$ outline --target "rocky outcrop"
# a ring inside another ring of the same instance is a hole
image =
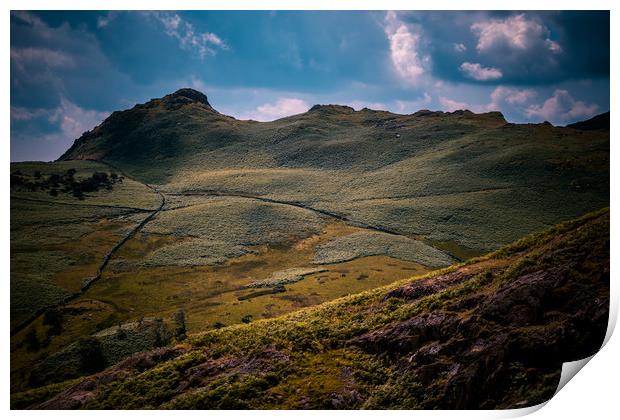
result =
[[[526,389],[546,388],[540,397],[550,398],[559,378],[559,373],[562,363],[587,357],[596,352],[602,343],[607,327],[609,300],[609,272],[606,260],[599,261],[600,270],[589,271],[587,265],[595,262],[595,253],[583,248],[572,247],[555,254],[557,264],[511,278],[500,283],[490,281],[488,286],[480,286],[480,281],[488,280],[484,274],[479,276],[477,292],[455,299],[441,309],[419,315],[365,334],[348,342],[371,353],[387,355],[398,367],[396,375],[408,372],[418,379],[422,385],[431,389],[422,404],[428,408],[452,408],[461,409],[511,407],[521,404],[532,405],[542,401],[528,400]],[[452,273],[416,282],[387,293],[386,298],[402,298],[409,303],[448,287],[474,278],[470,274],[457,271]]]

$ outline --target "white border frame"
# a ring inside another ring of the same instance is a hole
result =
[[[617,6],[620,2],[597,0],[582,1],[572,0],[471,1],[437,0],[430,2],[418,2],[403,0],[312,0],[285,1],[281,0],[226,0],[214,1],[178,0],[172,1],[154,0],[147,3],[134,0],[93,0],[88,2],[71,0],[41,1],[26,0],[20,1],[8,0],[6,4],[1,32],[4,62],[2,66],[3,96],[1,115],[2,131],[5,135],[0,147],[4,165],[4,176],[0,178],[2,189],[2,255],[4,310],[4,324],[8,329],[9,319],[10,215],[9,205],[10,117],[10,60],[10,33],[9,10],[172,10],[418,10],[610,10],[611,48],[611,76],[620,74],[618,64],[618,47],[620,20]],[[604,419],[618,416],[618,384],[620,341],[611,335],[618,314],[618,272],[619,248],[613,240],[611,246],[611,297],[609,343],[565,387],[540,410],[533,414],[533,418],[546,419],[595,417]],[[129,418],[163,418],[176,415],[197,419],[206,415],[218,419],[250,417],[254,420],[275,420],[294,417],[299,420],[309,420],[318,414],[310,411],[279,412],[261,411],[224,411],[205,413],[197,411],[179,413],[134,411],[104,412],[56,412],[43,414],[51,419],[87,417],[102,418],[110,416]],[[453,419],[458,418],[475,419],[512,417],[527,414],[531,409],[502,411],[400,411],[343,413],[335,411],[320,412],[320,416],[330,418],[353,415],[360,420],[373,420],[378,415],[399,419]],[[611,214],[615,210],[617,201],[618,157],[614,134],[618,133],[618,122],[612,118],[610,147],[611,159]],[[4,361],[1,393],[4,410],[9,410],[10,353],[8,330],[1,349]],[[610,80],[610,108],[619,109],[616,78]],[[11,411],[10,415],[15,418],[24,418],[43,413]],[[611,223],[611,238],[619,238],[617,224]]]

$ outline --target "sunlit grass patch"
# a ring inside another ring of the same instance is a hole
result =
[[[313,260],[313,264],[327,264],[347,261],[364,256],[383,255],[432,267],[440,267],[449,265],[454,262],[453,258],[441,251],[427,245],[420,241],[400,236],[377,232],[363,231],[340,237],[317,247],[315,256]]]

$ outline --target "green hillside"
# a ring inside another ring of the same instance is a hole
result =
[[[11,163],[11,392],[18,393],[33,389],[58,389],[58,383],[103,371],[132,354],[184,340],[185,334],[219,334],[249,323],[259,335],[261,325],[278,325],[286,314],[365,292],[374,297],[389,285],[478,257],[528,235],[609,205],[609,132],[597,118],[595,130],[537,124],[510,124],[499,113],[443,112],[420,111],[408,116],[336,105],[317,105],[305,113],[270,122],[240,121],[217,112],[201,92],[185,89],[114,114],[80,138],[58,161]],[[350,318],[341,313],[332,328],[322,327],[327,343]],[[356,346],[347,346],[346,354],[334,354],[334,360],[347,359]],[[366,317],[347,304],[347,311],[360,322]],[[383,356],[368,355],[369,364],[384,363]],[[302,403],[282,400],[273,406],[296,406]],[[381,406],[361,399],[356,406]],[[508,405],[516,402],[495,400],[489,405]],[[490,294],[493,282],[480,285]],[[160,400],[135,405],[160,405]],[[415,400],[414,406],[434,404]],[[262,324],[272,318],[276,324]]]
[[[78,380],[12,395],[13,408],[341,408],[514,408],[538,404],[551,398],[558,384],[562,362],[583,358],[599,350],[607,327],[609,300],[609,211],[603,210],[524,239],[487,256],[424,275],[277,318],[193,335],[184,343],[134,355],[104,372]]]
[[[333,105],[315,106],[306,113],[266,123],[239,120],[217,113],[201,93],[186,88],[172,94],[112,115],[100,125],[77,140],[61,159],[98,159],[115,165],[140,181],[157,184],[167,193],[212,192],[239,193],[298,203],[331,212],[357,222],[385,228],[407,235],[419,235],[446,249],[469,255],[493,250],[531,232],[609,204],[609,131],[586,131],[543,124],[509,124],[500,113],[474,114],[466,110],[450,113],[421,111],[407,116],[366,109],[355,111],[351,107]]]

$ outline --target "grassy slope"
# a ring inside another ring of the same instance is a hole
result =
[[[290,311],[389,283],[412,273],[427,272],[428,268],[419,264],[381,256],[362,257],[352,261],[324,265],[319,272],[310,273],[275,293],[270,290],[261,290],[260,295],[252,296],[253,291],[244,289],[253,281],[265,279],[282,270],[312,265],[315,247],[341,236],[363,231],[299,208],[244,198],[169,196],[172,210],[163,212],[114,254],[101,278],[78,298],[59,308],[62,315],[60,334],[53,335],[41,316],[11,339],[12,390],[17,390],[78,375],[80,369],[64,369],[65,365],[74,365],[74,357],[61,358],[73,355],[77,340],[108,327],[145,317],[170,317],[180,308],[187,310],[189,331],[198,331],[215,324],[232,325],[249,316],[254,320],[276,316]],[[149,209],[159,197],[142,184],[127,178],[111,190],[91,193],[82,201],[64,193],[53,198],[43,191],[12,191],[12,264],[11,291],[13,323],[18,323],[39,309],[59,302],[69,293],[79,290],[84,280],[95,273],[103,257],[125,233],[149,213],[107,206],[131,207],[132,199]],[[35,163],[15,164],[13,169],[28,175],[39,169],[43,177],[75,167],[78,171],[76,177],[87,177],[94,171],[110,170],[104,164],[88,161],[67,161],[51,164]],[[41,347],[33,351],[28,348],[28,338],[34,332]]]
[[[12,378],[12,389],[24,388],[30,365],[65,349],[79,337],[143,316],[171,316],[180,306],[186,309],[191,333],[219,324],[232,325],[250,316],[257,321],[389,283],[400,278],[450,263],[446,257],[429,245],[466,259],[583,212],[608,205],[609,177],[609,132],[590,132],[539,125],[509,125],[498,114],[444,113],[405,116],[367,110],[356,112],[344,107],[321,107],[304,114],[268,123],[240,121],[216,113],[203,103],[167,98],[117,114],[80,140],[64,157],[105,159],[141,181],[158,183],[167,200],[166,209],[112,259],[101,280],[67,310],[61,335],[52,337],[50,346],[34,353],[23,351],[26,331],[12,339],[12,370],[28,368]],[[139,182],[127,178],[121,188],[92,194],[83,202],[68,195],[55,197],[52,204],[32,201],[52,199],[44,192],[12,192],[12,318],[25,317],[37,308],[57,301],[91,275],[98,259],[143,213],[126,214],[124,209],[73,206],[81,204],[155,208],[160,198]],[[180,193],[207,191],[242,193],[301,204],[348,217],[352,221],[406,234],[392,245],[386,235],[369,250],[369,240],[378,234],[348,226],[308,210],[246,198],[175,195]],[[283,270],[307,269],[316,259],[316,251],[323,251],[326,272],[310,273],[281,290],[244,291],[246,284],[279,276]],[[23,163],[23,172],[64,170],[76,166],[85,177],[95,170],[107,170],[104,164],[88,161],[61,161],[53,164]],[[48,328],[38,320],[32,326],[43,341]],[[345,261],[349,255],[387,254]],[[77,263],[74,255],[85,254]]]
[[[25,191],[19,188],[11,188],[11,328],[15,327],[44,308],[56,305],[69,295],[80,290],[85,280],[95,275],[105,254],[159,203],[159,196],[143,185],[126,178],[122,183],[116,183],[111,191],[103,190],[87,194],[85,200],[79,200],[68,193],[61,192],[54,198],[45,191]],[[41,317],[36,318],[30,329],[19,332],[11,340],[11,372],[12,386],[21,384],[25,381],[24,370],[30,370],[36,361],[56,351],[87,331],[71,320],[78,319],[88,319],[93,328],[108,317],[112,311],[109,304],[84,302],[77,305],[69,305],[65,319],[65,330],[62,336],[47,337]],[[40,171],[43,179],[52,174],[61,174],[72,168],[76,170],[76,179],[88,178],[96,171],[111,173],[112,169],[101,163],[84,161],[50,163],[32,162],[11,164],[11,173],[18,171],[31,178],[35,171]],[[34,330],[39,342],[48,343],[35,351],[26,351],[24,340],[29,330]],[[132,207],[143,207],[138,212]]]
[[[561,362],[585,357],[598,349],[606,332],[609,298],[609,211],[605,209],[521,240],[501,250],[469,262],[290,314],[284,317],[197,334],[179,346],[136,355],[113,368],[83,380],[12,395],[12,407],[65,408],[376,408],[501,408],[535,405],[551,397],[559,379]]]
[[[370,110],[354,111],[348,107],[322,106],[302,114],[267,123],[240,121],[217,113],[202,102],[178,103],[178,96],[170,95],[116,115],[77,142],[64,158],[101,158],[114,163],[142,181],[158,183],[165,192],[177,192],[198,190],[240,192],[298,202],[346,216],[353,220],[390,229],[409,235],[420,235],[436,244],[470,255],[495,249],[529,233],[607,205],[609,192],[609,133],[604,131],[584,131],[541,124],[519,125],[507,124],[499,113],[475,114],[466,112],[402,115]]]
[[[11,326],[30,315],[38,309],[53,303],[67,294],[78,290],[84,280],[95,273],[102,257],[133,225],[133,215],[139,214],[130,207],[154,208],[159,197],[143,185],[129,179],[116,185],[111,191],[103,190],[88,194],[87,200],[79,200],[68,193],[61,192],[54,198],[45,191],[28,191],[12,188],[11,195]],[[76,169],[77,180],[91,176],[94,171],[110,172],[110,168],[100,163],[79,161],[75,162],[41,163],[32,162],[11,164],[11,173],[19,171],[28,176],[39,170],[43,178],[53,174],[61,174],[71,168]]]

